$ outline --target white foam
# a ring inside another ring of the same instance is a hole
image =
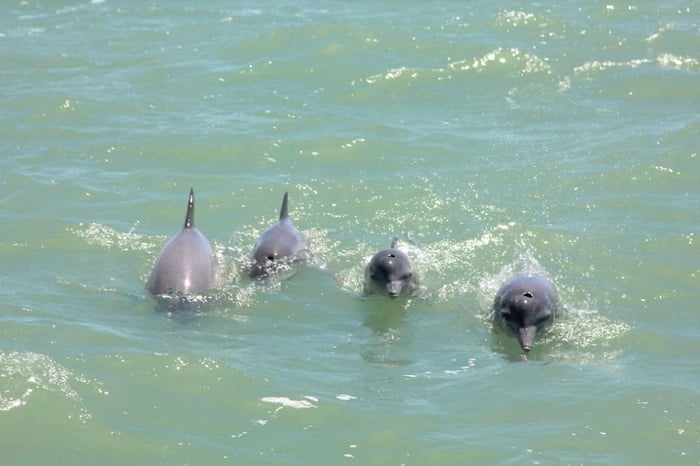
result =
[[[312,397],[307,397],[307,399],[297,400],[293,400],[287,397],[266,397],[262,398],[262,401],[268,403],[278,404],[284,407],[288,407],[298,409],[302,409],[315,408],[316,406],[309,399],[316,401],[319,401]]]
[[[27,404],[31,395],[38,390],[43,390],[60,394],[78,405],[78,418],[84,422],[92,416],[82,407],[82,401],[77,393],[71,386],[71,382],[75,380],[85,383],[85,378],[77,378],[69,371],[48,356],[41,354],[29,352],[17,352],[5,353],[0,350],[0,378],[4,380],[5,388],[0,394],[0,411],[7,411]]]
[[[78,228],[68,228],[67,230],[77,236],[85,239],[88,244],[111,248],[115,247],[123,251],[141,251],[152,252],[160,247],[149,238],[132,232],[122,232],[110,227],[96,223],[91,223],[87,224],[80,223]],[[164,242],[167,237],[158,237],[160,243]]]
[[[680,70],[689,70],[697,67],[699,63],[697,59],[688,57],[679,56],[667,53],[663,53],[657,57],[657,62],[662,66],[668,68]]]
[[[577,74],[584,73],[589,73],[595,71],[604,71],[613,68],[627,68],[631,69],[636,68],[642,65],[651,63],[652,59],[634,59],[630,60],[617,62],[611,61],[597,61],[597,60],[586,62],[584,64],[574,68],[574,72]]]

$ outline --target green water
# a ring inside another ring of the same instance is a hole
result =
[[[700,12],[695,2],[561,2],[551,6],[511,2],[274,2],[246,5],[235,2],[39,1],[5,2],[0,17],[0,447],[4,464],[179,464],[313,465],[572,464],[700,464],[700,316],[697,308],[700,214]],[[143,289],[160,248],[181,227],[190,186],[197,195],[197,225],[213,244],[225,279],[212,304],[199,314],[167,315]],[[567,311],[523,362],[516,341],[493,331],[487,317],[497,287],[514,272],[535,268],[553,277]],[[257,286],[246,277],[245,266],[257,236],[276,219],[282,194],[289,190],[291,218],[308,237],[315,255],[310,264],[281,279]],[[363,267],[374,252],[388,246],[394,236],[413,260],[424,285],[416,297],[398,300],[362,296]]]

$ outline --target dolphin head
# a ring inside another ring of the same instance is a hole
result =
[[[504,284],[497,294],[494,303],[494,319],[497,324],[510,335],[516,337],[523,351],[529,352],[533,346],[536,336],[550,326],[554,320],[558,298],[552,284],[543,277],[517,276]]]
[[[402,252],[394,248],[390,248],[381,251],[374,255],[367,268],[367,278],[376,284],[384,287],[391,298],[395,298],[399,296],[403,290],[408,289],[413,278],[413,274],[408,257]]]
[[[293,247],[297,242],[289,243],[284,235],[273,235],[274,231],[267,230],[271,233],[259,241],[253,253],[253,264],[250,273],[251,276],[256,277],[275,273],[278,269],[289,263],[289,259],[297,252],[297,248]]]

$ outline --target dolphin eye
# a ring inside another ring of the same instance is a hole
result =
[[[529,291],[525,291],[523,294],[524,297],[531,298],[533,297],[533,294]]]
[[[410,272],[408,272],[402,276],[401,279],[404,280],[408,280],[412,277],[412,273]]]

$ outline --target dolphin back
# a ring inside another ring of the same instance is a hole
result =
[[[153,295],[176,294],[186,295],[200,292],[215,286],[215,269],[212,251],[209,241],[194,225],[194,193],[192,187],[189,194],[187,209],[184,224],[180,232],[168,241],[161,251],[147,283],[146,287]]]
[[[285,192],[282,202],[279,219],[276,223],[263,232],[257,241],[254,248],[253,255],[254,264],[250,272],[251,276],[259,276],[266,275],[271,273],[282,264],[289,263],[304,248],[304,237],[293,224],[288,214],[288,193]]]
[[[200,231],[195,228],[184,228],[165,245],[158,258],[147,284],[147,289],[155,296],[172,293],[186,295],[200,292],[214,287],[214,264],[212,250],[208,241]]]

